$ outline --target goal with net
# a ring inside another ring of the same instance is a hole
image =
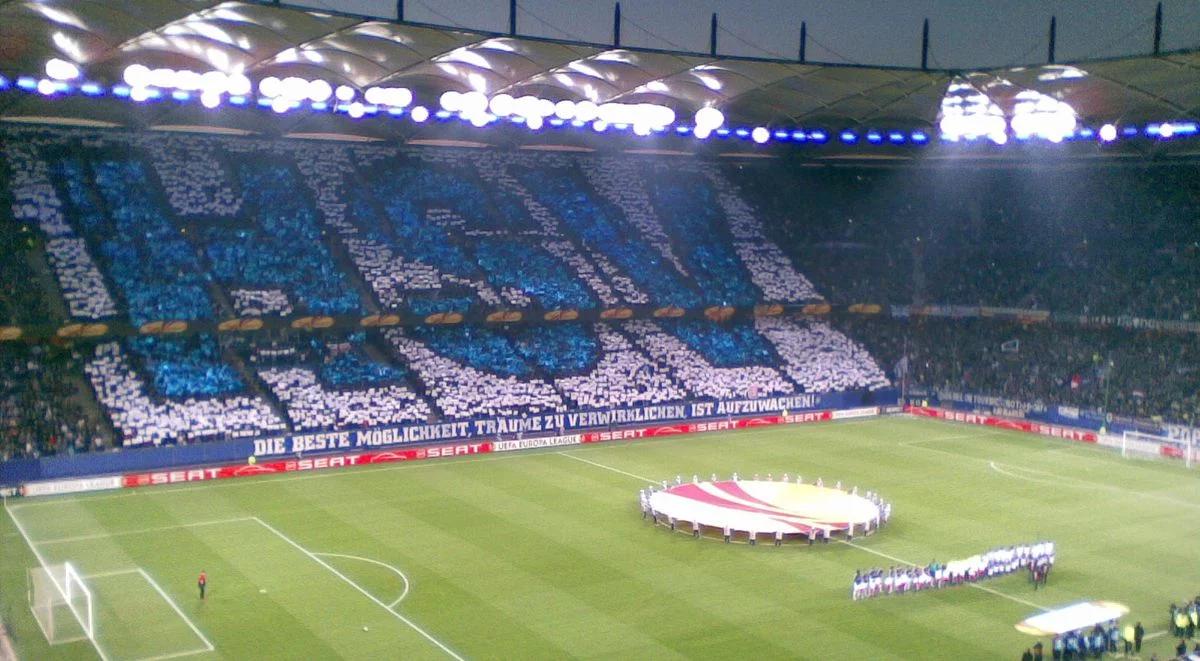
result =
[[[30,607],[48,642],[52,645],[81,640],[95,640],[93,595],[75,568],[69,562],[53,565],[36,567],[29,570],[29,584],[28,595]]]
[[[1171,458],[1184,461],[1185,465],[1189,468],[1193,466],[1196,458],[1196,450],[1193,443],[1181,441],[1164,436],[1155,435],[1137,431],[1123,431],[1121,438],[1121,449],[1122,457],[1145,458]]]

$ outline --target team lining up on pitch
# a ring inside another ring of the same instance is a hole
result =
[[[1010,575],[1021,570],[1028,570],[1035,589],[1040,585],[1044,586],[1055,561],[1055,544],[1051,540],[998,548],[967,558],[940,563],[935,561],[924,567],[890,567],[886,570],[879,568],[857,571],[852,583],[852,599],[856,601],[887,594],[895,594],[954,586]]]

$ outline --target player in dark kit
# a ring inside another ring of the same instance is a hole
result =
[[[202,570],[198,578],[198,587],[201,600],[205,600],[205,594],[206,590],[207,580],[206,572]]]

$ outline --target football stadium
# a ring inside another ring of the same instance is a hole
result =
[[[1190,1],[1067,3],[885,3],[910,18],[885,33],[842,28],[821,9],[768,21],[771,2],[433,0],[287,3],[246,0],[0,0],[0,660],[621,658],[989,659],[1200,658],[1200,11]],[[851,58],[896,43],[906,56]]]

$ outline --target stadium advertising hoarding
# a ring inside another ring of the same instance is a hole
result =
[[[911,414],[922,417],[929,417],[969,424],[986,426],[1025,432],[1089,443],[1098,443],[1100,434],[1092,431],[1044,423],[1032,420],[1004,418],[989,414],[919,406],[907,406],[906,411]]]
[[[117,478],[119,485],[127,488],[167,484],[173,484],[262,475],[400,462],[437,458],[485,454],[493,451],[492,442],[479,442],[343,455],[330,455],[256,463],[134,473]]]
[[[374,429],[308,433],[258,439],[241,439],[149,448],[128,447],[121,451],[11,460],[0,465],[0,484],[14,486],[38,481],[65,480],[94,475],[170,473],[180,467],[233,465],[253,456],[260,462],[326,454],[346,455],[409,446],[443,444],[475,439],[493,442],[530,441],[532,448],[545,441],[531,439],[641,426],[662,423],[663,433],[684,423],[705,420],[726,423],[739,417],[762,421],[787,413],[791,422],[832,410],[854,409],[867,403],[896,404],[897,393],[891,389],[869,393],[859,391],[748,399],[696,402],[612,410],[539,415],[516,418],[455,421]]]
[[[38,482],[24,484],[19,488],[19,493],[24,496],[62,495],[122,488],[121,478],[116,476],[98,477]]]
[[[854,418],[878,415],[879,407],[862,407],[840,411],[813,411],[794,414],[701,422],[532,438],[417,447],[374,452],[320,456],[230,465],[132,473],[110,479],[116,480],[117,486],[129,488],[216,480],[233,478],[412,461],[427,459],[466,456],[620,440],[630,440],[683,434],[751,428],[761,426],[826,421],[841,418]]]

